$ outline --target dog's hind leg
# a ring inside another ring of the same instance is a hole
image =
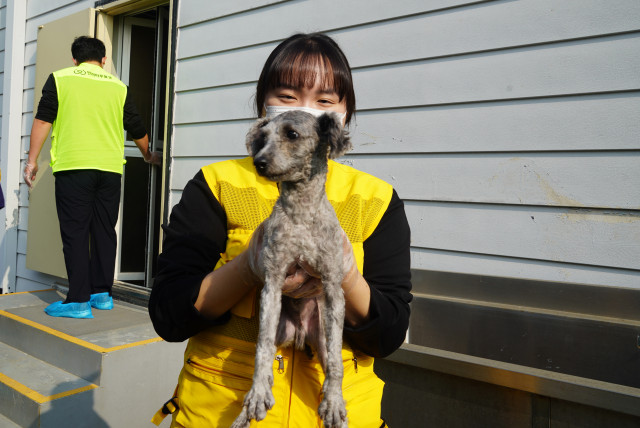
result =
[[[342,340],[345,304],[341,283],[342,275],[336,273],[329,278],[322,277],[325,284],[325,302],[322,319],[326,336],[327,358],[323,388],[323,399],[319,407],[318,412],[323,421],[326,428],[347,428],[346,408],[342,393],[343,368],[342,353]]]
[[[273,361],[276,349],[275,340],[281,309],[281,289],[277,280],[279,276],[268,272],[261,294],[261,305],[259,317],[260,327],[258,338],[252,387],[246,395],[244,399],[242,412],[234,422],[231,428],[247,428],[251,419],[259,421],[265,418],[267,411],[273,407],[275,400],[272,392],[273,380]]]

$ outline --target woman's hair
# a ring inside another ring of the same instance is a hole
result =
[[[100,62],[106,55],[106,51],[104,43],[100,40],[96,38],[84,36],[76,37],[71,47],[72,56],[79,64],[88,61],[96,61]]]
[[[256,97],[256,110],[259,117],[262,113],[267,92],[278,87],[300,87],[311,88],[315,83],[318,69],[325,70],[320,76],[322,89],[332,89],[337,93],[341,102],[344,98],[346,105],[346,124],[348,124],[355,111],[355,95],[351,72],[346,56],[334,40],[322,33],[313,33],[309,34],[296,34],[283,41],[275,48],[266,61],[257,84]]]

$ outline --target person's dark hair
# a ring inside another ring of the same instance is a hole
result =
[[[96,61],[100,62],[106,55],[106,51],[104,43],[100,40],[96,38],[84,36],[76,37],[71,47],[72,56],[79,64],[88,61]]]
[[[269,90],[283,86],[312,88],[315,83],[317,66],[323,66],[326,71],[320,78],[322,87],[335,90],[342,102],[344,98],[346,105],[346,125],[350,122],[351,118],[355,111],[355,95],[350,67],[346,57],[335,41],[326,35],[319,33],[296,34],[283,41],[275,48],[266,61],[263,68],[257,84],[256,95],[256,110],[259,117],[263,111],[266,94]]]

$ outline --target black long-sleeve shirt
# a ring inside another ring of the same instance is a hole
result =
[[[57,90],[55,80],[53,74],[50,74],[42,89],[42,96],[39,102],[37,112],[35,118],[49,123],[53,123],[57,116],[59,103],[58,102]],[[127,88],[127,92],[123,112],[123,122],[124,128],[133,139],[139,139],[144,137],[147,133],[141,118]]]
[[[201,170],[185,187],[181,200],[172,210],[169,226],[164,226],[165,235],[162,252],[158,258],[158,270],[149,304],[149,313],[157,333],[167,341],[182,341],[209,327],[225,323],[229,320],[229,312],[216,320],[201,315],[194,306],[203,278],[210,273],[225,249],[227,236],[226,217],[224,210],[212,193]],[[363,275],[371,288],[370,318],[365,324],[354,328],[344,325],[344,337],[352,347],[374,357],[384,357],[397,349],[404,340],[409,320],[411,295],[409,242],[410,232],[404,209],[404,205],[394,190],[390,204],[372,235],[364,241],[364,258]]]

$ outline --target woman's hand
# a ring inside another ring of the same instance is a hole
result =
[[[295,299],[320,297],[323,293],[323,288],[319,273],[314,270],[305,260],[298,258],[289,265],[283,284],[282,293],[287,296]],[[248,263],[255,276],[264,282],[264,267],[262,255],[263,229],[260,225],[254,232],[248,247],[246,251]],[[343,230],[343,269],[344,275],[342,286],[345,296],[357,282],[357,268],[351,244]]]
[[[282,290],[282,294],[295,299],[319,297],[323,294],[323,289],[320,275],[304,260],[297,259],[294,263],[291,264],[287,272]]]

